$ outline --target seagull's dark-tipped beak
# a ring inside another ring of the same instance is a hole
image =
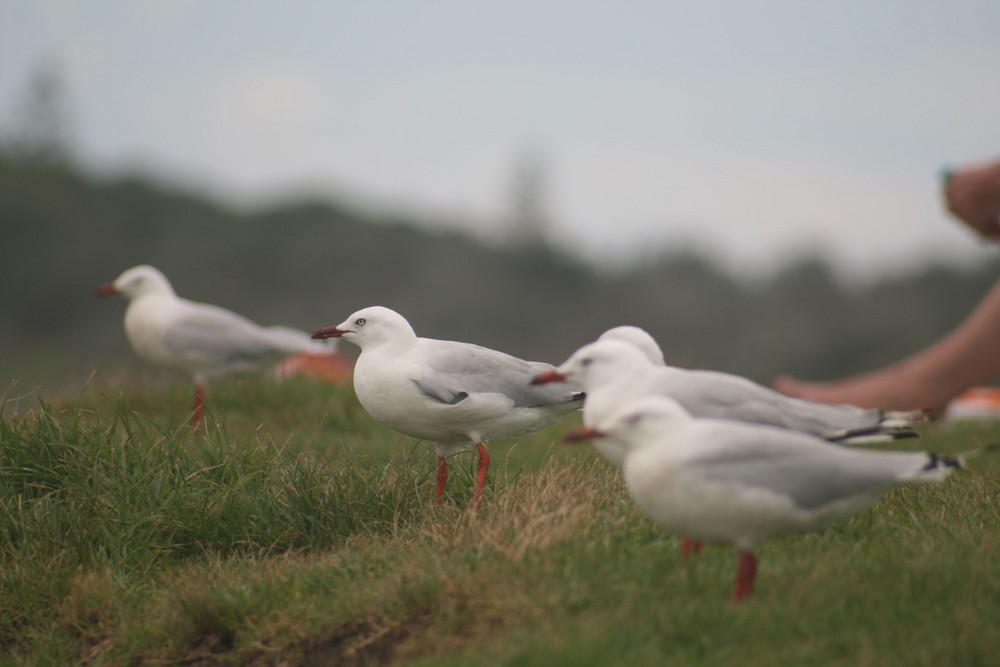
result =
[[[103,297],[120,294],[119,290],[115,287],[113,283],[105,283],[96,288],[93,294],[95,298]]]
[[[554,369],[550,369],[539,373],[531,382],[532,385],[540,385],[557,382],[565,382],[568,378]]]
[[[311,338],[319,340],[340,337],[349,332],[347,332],[332,326],[319,329],[312,334]]]
[[[607,434],[593,427],[581,427],[564,435],[563,439],[565,443],[572,444],[582,442],[593,439],[605,438]]]

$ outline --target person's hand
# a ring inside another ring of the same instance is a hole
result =
[[[1000,240],[1000,162],[982,166],[958,170],[948,175],[944,185],[944,196],[948,210],[982,237],[991,240]]]

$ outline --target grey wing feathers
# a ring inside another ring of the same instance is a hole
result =
[[[251,363],[271,359],[292,353],[297,349],[290,344],[288,330],[284,328],[276,335],[241,316],[226,310],[197,303],[186,315],[181,317],[164,333],[163,342],[173,350],[210,363]]]
[[[538,407],[564,403],[582,398],[581,394],[565,384],[532,385],[531,381],[538,373],[554,367],[546,363],[525,361],[497,351],[470,344],[447,341],[437,341],[424,339],[427,370],[413,379],[422,392],[439,402],[454,403],[474,394],[489,393],[506,395],[516,407]]]
[[[737,438],[716,434],[712,440],[720,446],[684,464],[687,469],[704,478],[738,483],[745,487],[762,489],[788,497],[797,507],[808,510],[816,509],[837,501],[861,495],[879,494],[904,481],[918,478],[931,460],[925,452],[907,452],[856,450],[819,443],[808,436],[766,427],[752,427]]]
[[[669,382],[676,397],[694,416],[726,419],[772,425],[821,436],[845,438],[855,431],[862,431],[866,434],[879,427],[880,412],[848,406],[824,404],[791,398],[742,377],[709,371],[690,371],[679,369],[669,369],[673,375]]]
[[[459,390],[455,387],[449,387],[446,382],[430,382],[425,380],[424,382],[414,379],[413,382],[421,393],[435,401],[446,404],[453,405],[457,404],[469,397],[469,393],[465,391]]]

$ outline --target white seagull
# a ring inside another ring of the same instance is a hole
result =
[[[524,361],[501,352],[467,343],[420,338],[402,315],[386,307],[374,306],[357,311],[340,324],[318,330],[312,337],[321,339],[339,337],[362,348],[354,369],[354,387],[360,403],[374,419],[407,436],[436,443],[439,465],[436,498],[441,503],[448,474],[446,456],[475,447],[479,454],[479,468],[474,503],[479,503],[491,458],[484,444],[492,439],[504,438],[540,429],[553,423],[566,413],[579,409],[583,394],[563,384],[546,387],[532,386],[529,381],[539,373],[553,368],[550,364]]]
[[[810,434],[832,441],[847,444],[878,442],[914,436],[913,426],[927,419],[925,411],[888,411],[822,403],[793,398],[739,376],[718,372],[654,365],[638,347],[622,341],[605,339],[583,346],[556,369],[541,373],[533,381],[539,384],[570,381],[587,392],[583,415],[585,425],[593,425],[624,405],[640,397],[651,395],[664,396],[675,400],[696,418],[714,418],[770,425]]]
[[[754,547],[768,539],[785,534],[817,529],[850,516],[874,504],[889,489],[910,482],[939,482],[964,463],[958,458],[946,458],[927,452],[880,451],[844,448],[805,434],[767,426],[728,421],[692,418],[677,402],[661,397],[646,397],[622,408],[593,427],[584,427],[566,436],[570,442],[593,438],[618,451],[626,486],[639,507],[664,528],[696,539],[736,546],[739,563],[732,600],[739,602],[751,592],[757,569]]]
[[[282,326],[262,327],[240,315],[213,305],[194,302],[178,297],[167,278],[157,269],[148,265],[141,265],[126,270],[112,282],[98,287],[94,296],[123,295],[129,300],[124,319],[125,334],[138,357],[161,367],[190,374],[196,384],[191,425],[196,428],[204,419],[205,387],[209,381],[234,373],[260,369],[290,355],[306,351],[319,354],[334,354],[336,348],[311,340],[309,333]]]

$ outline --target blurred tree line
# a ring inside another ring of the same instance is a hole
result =
[[[669,360],[678,365],[722,369],[768,382],[780,371],[811,378],[836,377],[896,360],[943,335],[972,309],[999,273],[995,263],[960,271],[935,265],[854,290],[843,287],[820,259],[804,257],[765,280],[750,282],[733,277],[704,257],[684,251],[661,254],[612,273],[553,249],[542,240],[490,245],[458,232],[434,230],[401,216],[378,216],[331,202],[299,201],[241,214],[200,195],[176,191],[140,177],[101,179],[85,173],[64,158],[39,160],[7,150],[0,158],[0,384],[11,378],[46,386],[84,378],[90,369],[135,362],[122,334],[123,303],[93,301],[92,289],[133,265],[146,262],[163,269],[181,296],[226,306],[265,324],[281,323],[309,330],[337,323],[358,308],[379,303],[403,312],[421,335],[471,341],[529,358],[557,362],[610,326],[629,322],[646,328],[660,341]]]

